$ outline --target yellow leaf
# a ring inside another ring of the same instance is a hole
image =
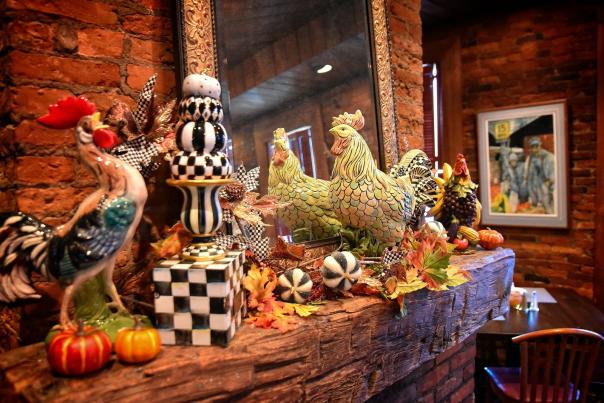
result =
[[[460,267],[450,265],[446,270],[447,272],[447,279],[446,286],[454,287],[465,283],[472,279],[471,278],[470,274],[466,271],[459,268]]]
[[[397,285],[397,292],[400,294],[407,294],[421,289],[425,287],[426,287],[426,283],[421,280],[417,278],[413,280],[409,282],[410,281],[399,281]]]
[[[285,306],[288,307],[292,308],[295,313],[296,314],[301,317],[307,317],[311,315],[320,309],[320,306],[313,305],[309,305],[293,303],[285,303]]]
[[[388,295],[388,298],[393,299],[424,288],[428,285],[420,279],[416,278],[410,281],[404,281],[400,280],[397,282],[395,291],[392,294]]]
[[[273,270],[268,267],[264,267],[260,269],[255,264],[253,264],[245,277],[242,281],[243,286],[249,291],[248,300],[248,307],[253,309],[259,306],[260,304],[273,297],[272,293],[277,284],[277,278]]]

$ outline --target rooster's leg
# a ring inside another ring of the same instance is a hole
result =
[[[93,277],[98,273],[98,266],[94,268],[86,270],[86,271],[80,274],[74,279],[73,283],[66,287],[64,293],[61,305],[60,316],[60,324],[63,329],[65,329],[76,325],[74,322],[70,320],[69,313],[69,309],[74,293],[79,287],[81,285],[88,280]]]
[[[117,308],[120,312],[127,312],[126,308],[123,304],[115,286],[113,282],[113,271],[115,263],[116,258],[113,258],[108,262],[104,272],[105,276],[105,282],[106,292],[111,298],[113,303]]]
[[[72,297],[74,288],[74,284],[73,284],[66,287],[63,297],[61,305],[60,314],[60,325],[63,329],[67,329],[74,324],[70,321],[69,314],[69,307]]]

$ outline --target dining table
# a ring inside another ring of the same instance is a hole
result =
[[[604,335],[604,312],[600,311],[589,299],[578,294],[570,289],[558,288],[536,289],[528,288],[527,292],[529,301],[532,290],[536,290],[539,294],[547,297],[538,299],[538,311],[517,310],[511,307],[507,314],[489,321],[478,331],[476,342],[476,369],[475,373],[476,391],[476,401],[483,401],[488,386],[483,368],[487,366],[520,367],[520,353],[519,346],[510,340],[515,336],[539,330],[558,328],[579,328],[593,331]],[[596,364],[590,388],[590,393],[604,396],[604,345],[600,351],[597,364]]]

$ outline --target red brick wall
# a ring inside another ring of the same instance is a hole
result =
[[[465,24],[461,34],[464,149],[473,177],[478,178],[476,114],[485,109],[561,99],[568,100],[570,171],[570,230],[563,230],[515,228],[498,228],[506,238],[506,245],[516,251],[517,261],[514,280],[518,284],[530,284],[539,279],[550,286],[572,287],[584,295],[591,296],[594,265],[594,223],[596,172],[596,133],[595,129],[596,107],[596,12],[594,8],[574,5],[566,7],[549,7],[481,18],[479,22]]]
[[[476,348],[476,337],[473,335],[455,345],[438,356],[434,359],[427,362],[403,379],[397,382],[379,394],[373,397],[369,402],[406,402],[429,403],[435,402],[448,403],[474,402],[474,380]]]
[[[78,160],[74,145],[74,134],[72,130],[61,131],[45,129],[33,120],[47,111],[47,106],[68,95],[84,95],[96,104],[102,113],[111,105],[112,100],[121,100],[133,105],[140,89],[151,74],[158,72],[157,91],[161,101],[176,96],[173,39],[173,2],[165,0],[116,1],[112,0],[63,0],[57,1],[35,0],[6,0],[4,43],[0,43],[2,70],[5,74],[0,79],[0,191],[0,212],[17,208],[40,218],[52,225],[63,223],[71,216],[73,208],[96,187],[96,182]],[[33,325],[11,323],[25,343],[43,336],[45,323],[40,323],[51,315],[47,312],[36,314],[35,306],[53,305],[52,301],[45,299],[39,304],[27,304],[28,316]],[[6,346],[0,331],[0,350]],[[32,333],[32,327],[40,327],[41,331]]]
[[[7,30],[6,63],[8,78],[7,104],[10,110],[3,132],[5,137],[12,137],[18,145],[17,157],[7,164],[15,168],[5,174],[10,183],[0,182],[2,194],[0,209],[4,210],[16,207],[54,224],[64,221],[73,209],[95,186],[95,181],[77,160],[72,131],[56,131],[42,128],[32,120],[45,112],[48,105],[67,95],[84,95],[97,104],[99,111],[105,111],[113,100],[122,100],[132,105],[139,91],[153,71],[159,74],[157,90],[164,97],[175,95],[175,85],[171,9],[171,2],[147,0],[135,2],[101,1],[77,1],[7,0],[6,5]]]
[[[420,0],[387,0],[389,17],[388,22],[390,31],[392,51],[391,57],[397,125],[397,131],[399,142],[399,150],[405,150],[405,138],[408,143],[408,149],[423,147],[423,113],[422,90],[423,86],[422,65],[422,31],[420,15]]]

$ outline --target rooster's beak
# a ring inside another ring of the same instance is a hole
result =
[[[91,117],[93,137],[93,141],[97,147],[104,149],[110,149],[118,144],[118,138],[115,132],[110,129],[108,125],[101,123],[100,118],[100,113],[96,111]]]
[[[93,132],[98,129],[104,129],[109,128],[109,126],[105,124],[101,123],[100,116],[100,112],[96,112],[91,116],[92,124],[92,130]]]

